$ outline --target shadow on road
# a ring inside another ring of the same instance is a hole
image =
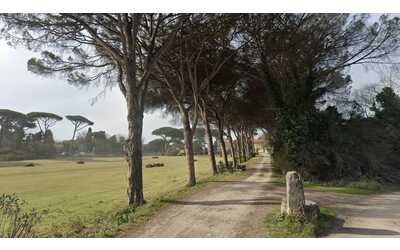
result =
[[[229,205],[270,205],[279,204],[282,202],[281,201],[277,199],[275,200],[271,200],[271,198],[256,198],[254,199],[247,199],[227,200],[207,201],[192,201],[172,200],[166,200],[163,202],[170,203],[180,205],[200,205],[208,206]]]
[[[389,235],[400,235],[400,233],[395,231],[390,230],[378,229],[363,228],[347,227],[343,227],[338,230],[338,233],[352,234],[357,235],[373,235],[377,236],[382,235],[380,236]]]

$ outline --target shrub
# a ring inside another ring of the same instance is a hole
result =
[[[29,237],[33,237],[34,235],[33,227],[40,221],[41,217],[39,213],[34,209],[28,210],[23,208],[26,204],[26,202],[20,199],[15,195],[4,194],[0,196],[0,237],[13,238]]]

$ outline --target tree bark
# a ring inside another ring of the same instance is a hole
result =
[[[186,155],[187,160],[188,174],[188,186],[194,186],[196,183],[195,170],[194,161],[193,140],[193,132],[190,126],[190,124],[189,115],[187,110],[181,110],[182,118],[182,122],[184,130],[184,139]]]
[[[248,157],[247,159],[247,154],[246,149],[247,151],[246,145],[244,131],[242,130],[239,131],[240,135],[240,142],[242,151],[242,155],[244,163],[246,160],[247,162]]]
[[[236,138],[237,152],[239,163],[242,163],[243,161],[242,153],[241,140],[240,132],[236,129],[233,129],[234,134]]]
[[[124,70],[126,73],[124,78],[126,82],[125,86],[121,81],[121,90],[125,97],[127,104],[127,108],[128,116],[127,114],[128,126],[128,137],[126,141],[126,145],[128,168],[127,178],[128,184],[127,190],[128,200],[128,204],[138,206],[144,204],[143,185],[142,162],[142,140],[143,118],[143,106],[146,89],[140,91],[137,83],[136,74],[136,66],[135,61],[129,61]]]
[[[211,166],[212,174],[215,175],[218,173],[217,167],[216,164],[214,148],[213,142],[212,135],[209,122],[208,115],[207,111],[203,111],[205,112],[202,112],[203,122],[205,126],[205,131],[206,141],[208,146],[207,147],[208,154]]]
[[[128,120],[128,138],[126,142],[127,151],[128,171],[128,186],[127,190],[128,198],[128,205],[142,205],[144,202],[143,187],[142,164],[142,139],[143,117],[143,111],[139,105],[138,98],[135,96],[128,93],[127,96]]]
[[[217,122],[218,128],[219,139],[220,141],[222,154],[226,168],[230,168],[228,161],[227,153],[226,151],[226,147],[223,136],[223,126],[221,121],[218,116],[217,118]]]
[[[250,159],[250,149],[249,144],[248,133],[247,135],[246,131],[243,133],[244,139],[245,148],[246,160]]]
[[[4,124],[1,124],[0,133],[0,147],[1,149],[4,135],[4,129],[5,131],[4,126]]]
[[[72,138],[72,141],[74,141],[76,135],[77,129],[77,127],[78,126],[74,125],[74,130]]]
[[[238,162],[237,164],[237,159],[236,152],[232,137],[231,133],[231,129],[228,127],[227,131],[227,135],[230,145],[232,158],[233,160],[233,167],[236,168],[237,168]]]

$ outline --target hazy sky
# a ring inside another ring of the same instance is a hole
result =
[[[36,75],[27,70],[27,60],[35,54],[21,48],[16,49],[8,46],[5,42],[0,40],[0,109],[10,109],[25,113],[36,111],[51,112],[63,116],[70,114],[75,115],[83,115],[95,123],[93,127],[94,130],[104,130],[109,134],[127,134],[126,107],[124,98],[117,87],[111,89],[107,89],[105,96],[100,98],[92,106],[92,100],[104,89],[100,87],[80,88],[69,85],[65,80],[57,78],[47,78]],[[152,114],[145,114],[144,119],[144,127],[143,136],[147,142],[155,137],[151,136],[151,131],[161,126],[170,126],[169,119],[163,118],[159,111]],[[68,120],[64,119],[53,128],[54,135],[57,140],[68,139],[72,137],[73,129],[71,124]]]
[[[13,48],[8,46],[5,42],[0,40],[0,108],[10,109],[25,113],[36,111],[50,112],[55,113],[61,116],[69,115],[82,115],[95,122],[93,128],[95,131],[100,130],[104,130],[109,134],[127,134],[126,107],[124,98],[117,87],[107,91],[104,97],[99,98],[97,102],[92,105],[92,100],[103,90],[101,87],[79,88],[69,85],[65,80],[57,78],[47,78],[36,75],[27,70],[27,60],[35,55],[34,54],[22,48]],[[155,112],[151,114],[145,114],[144,119],[144,127],[143,136],[146,142],[155,138],[151,135],[151,131],[162,126],[171,126],[170,119],[163,117],[160,112]],[[352,75],[355,87],[378,81],[375,76],[359,67],[354,69]],[[64,119],[53,128],[54,135],[57,140],[70,139],[72,136],[73,128],[69,121]]]

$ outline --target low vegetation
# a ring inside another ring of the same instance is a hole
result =
[[[0,238],[14,238],[31,237],[35,236],[34,226],[40,221],[41,217],[40,213],[34,209],[27,209],[25,201],[20,199],[15,195],[8,195],[4,194],[0,196]]]
[[[295,217],[287,215],[283,215],[278,211],[273,212],[266,217],[264,222],[268,237],[279,238],[310,238],[323,236],[328,234],[335,226],[337,222],[336,216],[334,211],[330,209],[326,208],[321,208],[320,211],[321,213],[318,221],[311,222],[307,222],[301,221]]]
[[[304,184],[304,189],[312,191],[326,192],[341,193],[359,195],[369,195],[381,193],[386,192],[396,191],[400,189],[400,185],[384,184],[380,183],[374,180],[364,178],[359,181],[348,182],[342,181],[320,182],[314,182],[306,181]],[[273,183],[278,186],[285,186],[285,179],[279,173],[274,173],[274,178],[272,182]]]

